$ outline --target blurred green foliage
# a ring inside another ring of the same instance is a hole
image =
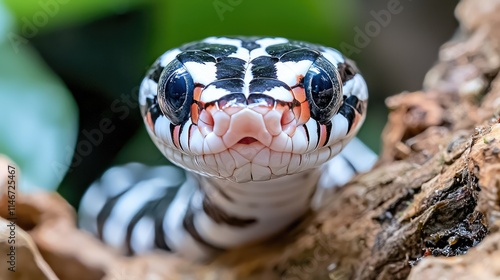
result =
[[[170,48],[188,42],[201,39],[208,36],[229,35],[277,36],[313,42],[327,45],[331,45],[337,40],[349,37],[351,31],[347,27],[353,25],[357,17],[355,11],[356,1],[325,0],[303,1],[299,0],[283,1],[249,0],[197,0],[191,1],[172,0],[168,1],[157,1],[152,12],[153,29],[152,53],[159,54]]]
[[[128,11],[148,2],[148,0],[116,0],[112,1],[92,0],[84,0],[86,1],[74,0],[3,0],[12,13],[15,17],[18,26],[25,29],[29,24],[46,31],[53,28],[63,28],[69,25],[86,22],[116,13],[122,13]]]
[[[125,13],[132,10],[144,8],[148,10],[148,19],[151,23],[151,28],[143,31],[150,34],[150,44],[152,52],[150,59],[155,59],[157,54],[177,45],[210,36],[225,35],[241,35],[280,36],[330,45],[343,36],[349,35],[351,31],[344,28],[352,25],[356,20],[356,1],[324,0],[307,1],[294,0],[285,2],[258,0],[194,0],[190,1],[172,0],[168,1],[158,0],[132,0],[110,1],[88,0],[84,1],[66,0],[3,0],[12,12],[21,31],[25,37],[36,36],[38,31],[46,32],[55,29],[62,29],[68,26],[87,22],[111,15]]]
[[[0,102],[0,110],[2,117],[0,124],[0,153],[6,154],[20,166],[22,171],[21,184],[22,191],[31,191],[41,187],[54,190],[58,187],[68,168],[67,162],[71,161],[77,133],[77,123],[78,109],[69,91],[65,88],[60,79],[51,72],[33,49],[28,46],[21,46],[12,45],[9,36],[13,34],[11,18],[6,10],[0,3],[0,19],[3,23],[0,32]]]

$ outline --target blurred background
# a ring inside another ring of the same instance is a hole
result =
[[[452,37],[457,25],[453,12],[458,0],[429,1],[393,0],[378,1],[358,0],[354,1],[324,0],[301,1],[227,0],[117,0],[109,1],[87,0],[0,0],[0,153],[6,154],[19,164],[22,171],[21,190],[34,191],[39,188],[59,191],[72,205],[77,206],[85,189],[111,165],[134,161],[152,164],[168,163],[148,138],[136,104],[138,86],[145,72],[154,60],[165,51],[184,43],[216,35],[246,35],[277,36],[323,44],[337,48],[356,61],[368,83],[370,96],[368,116],[359,137],[377,152],[380,145],[380,136],[387,114],[384,104],[385,97],[404,91],[420,90],[425,73],[437,58],[439,46]]]

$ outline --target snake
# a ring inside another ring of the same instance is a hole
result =
[[[110,245],[119,248],[126,254],[139,254],[158,249],[170,251],[192,260],[209,260],[223,251],[276,238],[285,234],[308,213],[319,208],[333,188],[344,184],[357,174],[369,170],[376,160],[376,154],[355,137],[366,116],[368,96],[367,84],[354,63],[337,50],[326,46],[278,37],[211,37],[169,50],[159,57],[148,70],[140,85],[138,101],[145,128],[156,146],[173,165],[147,166],[141,163],[132,163],[110,168],[89,187],[82,199],[79,210],[79,223],[83,229],[94,234]]]

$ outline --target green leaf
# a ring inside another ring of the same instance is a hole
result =
[[[37,54],[21,36],[7,29],[0,29],[0,54],[0,117],[0,153],[5,154],[15,161],[21,168],[21,177],[20,188],[24,191],[32,191],[38,188],[55,190],[65,174],[71,161],[76,140],[78,123],[78,109],[71,95],[61,82],[43,62]],[[6,9],[0,4],[0,15],[8,15]],[[8,17],[0,16],[3,21]]]

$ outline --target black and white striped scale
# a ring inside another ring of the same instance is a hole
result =
[[[376,159],[375,155],[358,140],[353,138],[364,120],[368,95],[366,84],[352,62],[335,49],[313,44],[280,38],[242,37],[211,37],[165,52],[152,66],[141,84],[139,102],[148,133],[161,152],[177,166],[149,167],[136,163],[110,169],[89,188],[82,201],[80,209],[80,222],[82,227],[95,234],[111,245],[122,248],[129,253],[139,253],[159,248],[173,251],[191,259],[204,260],[223,250],[265,239],[281,233],[310,209],[320,204],[326,189],[346,183],[354,174],[370,169]]]

